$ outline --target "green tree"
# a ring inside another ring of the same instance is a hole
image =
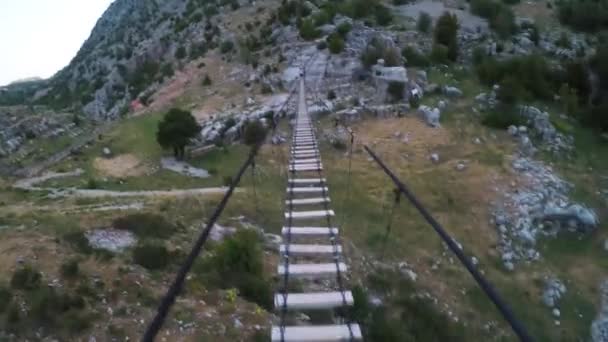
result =
[[[200,127],[190,112],[176,108],[172,108],[164,117],[162,121],[158,124],[157,141],[162,148],[169,149],[169,148],[173,149],[174,156],[179,159],[183,158],[185,154],[185,147],[191,139],[195,137],[200,131]]]
[[[431,16],[427,13],[422,11],[419,15],[417,23],[417,27],[418,31],[425,33],[429,33],[432,24],[432,20]]]
[[[439,44],[445,46],[447,49],[447,55],[448,59],[452,61],[456,61],[458,54],[458,48],[457,33],[459,26],[458,20],[456,15],[446,12],[438,18],[435,28],[434,34],[435,44]]]
[[[245,127],[244,138],[244,144],[251,146],[257,146],[261,145],[264,141],[267,133],[267,131],[263,124],[259,120],[255,120],[247,123]]]

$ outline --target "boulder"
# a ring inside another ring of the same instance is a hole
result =
[[[546,282],[544,291],[542,296],[542,300],[544,304],[550,308],[554,308],[558,303],[561,298],[567,291],[566,287],[559,279],[555,278],[549,278]]]
[[[443,89],[444,94],[449,97],[461,97],[463,96],[463,92],[458,88],[451,86],[445,86]]]
[[[419,107],[419,112],[424,116],[425,120],[429,126],[434,127],[439,127],[440,125],[440,117],[441,113],[439,109],[435,108],[431,109],[430,107],[424,105]]]

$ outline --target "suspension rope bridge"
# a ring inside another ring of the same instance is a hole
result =
[[[272,341],[288,342],[297,341],[353,341],[362,339],[361,329],[358,324],[346,321],[339,325],[333,322],[323,325],[287,325],[289,311],[303,310],[331,310],[351,306],[354,302],[352,293],[345,289],[344,277],[347,267],[342,256],[342,248],[339,243],[338,228],[332,226],[332,217],[336,214],[329,208],[330,198],[326,180],[323,176],[323,168],[312,123],[307,111],[304,79],[301,79],[298,100],[298,107],[293,136],[286,201],[285,226],[282,231],[285,243],[280,246],[282,261],[278,266],[277,272],[282,282],[281,292],[275,295],[275,308],[280,311],[280,325],[272,328]],[[321,291],[302,292],[294,293],[290,291],[290,281],[293,277],[303,282],[310,281],[309,287],[320,280],[329,278],[334,280],[333,288],[325,288]],[[312,222],[323,222],[313,227]]]
[[[327,181],[323,174],[323,167],[313,124],[307,109],[305,79],[301,76],[297,91],[297,110],[289,155],[284,214],[285,225],[282,229],[283,243],[279,248],[280,260],[277,269],[280,284],[274,297],[274,305],[279,315],[279,322],[271,328],[271,342],[324,342],[359,341],[363,339],[362,330],[358,323],[350,320],[347,309],[354,304],[353,293],[346,288],[346,275],[348,271],[340,241],[339,230],[332,222],[336,214],[330,207],[331,202]],[[395,202],[391,212],[397,208],[401,195],[408,199],[454,253],[512,328],[520,340],[526,342],[533,340],[522,323],[516,318],[511,308],[485,278],[471,263],[444,228],[440,225],[409,190],[368,146],[363,147],[395,185]],[[209,220],[160,304],[157,313],[146,329],[142,341],[153,342],[178,295],[182,289],[187,275],[201,251],[211,231],[248,167],[255,168],[255,159],[259,146],[255,146],[238,172],[225,195]],[[295,312],[332,311],[331,316],[325,315],[327,322],[313,324],[297,322]],[[351,129],[348,181],[350,188],[352,150],[355,138]],[[393,220],[389,220],[385,240],[390,232]],[[295,93],[295,89],[286,100],[285,107]]]

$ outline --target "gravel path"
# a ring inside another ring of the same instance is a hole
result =
[[[48,188],[36,187],[35,185],[50,179],[68,177],[78,176],[82,174],[84,170],[78,169],[74,171],[62,173],[50,172],[38,177],[27,178],[17,181],[13,186],[14,188],[27,191],[46,191],[51,192],[50,197],[69,197],[92,198],[114,197],[114,198],[137,197],[185,197],[215,194],[222,194],[226,192],[228,188],[224,187],[196,188],[186,189],[164,190],[132,191],[116,191],[108,190],[68,188],[64,189],[56,188]]]

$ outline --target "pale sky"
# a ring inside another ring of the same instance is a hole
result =
[[[88,37],[98,19],[114,0],[0,0],[0,86],[7,84],[15,80],[32,77],[48,78],[67,65],[76,54],[82,44]]]

